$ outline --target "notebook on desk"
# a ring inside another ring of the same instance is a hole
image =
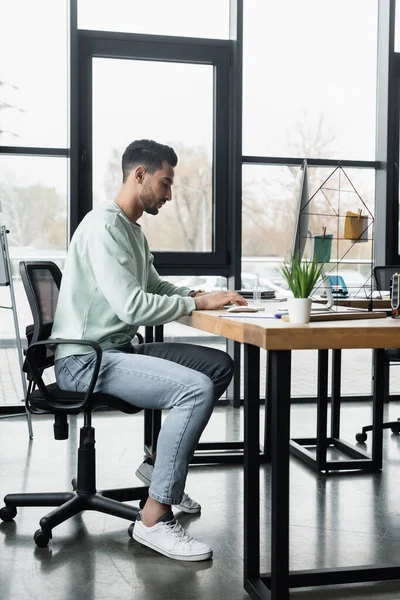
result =
[[[346,307],[339,307],[335,306],[329,311],[318,313],[311,313],[310,318],[310,322],[327,321],[357,320],[368,319],[386,318],[387,315],[386,311],[370,311],[357,309]],[[282,316],[282,320],[290,322],[289,315]]]
[[[337,312],[343,312],[347,311],[354,312],[359,312],[364,310],[356,307],[342,306],[338,305],[330,306],[325,305],[322,303],[312,302],[311,309],[311,314],[320,313],[329,313],[333,314]],[[280,305],[277,311],[284,313],[288,313],[288,307],[287,303]]]

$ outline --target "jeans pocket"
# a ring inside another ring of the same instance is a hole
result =
[[[55,374],[57,383],[60,388],[67,391],[86,392],[88,388],[92,373],[92,368],[95,356],[87,355],[81,356],[68,356],[55,362]]]

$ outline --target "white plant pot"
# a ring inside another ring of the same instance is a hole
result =
[[[299,324],[304,324],[310,322],[311,306],[312,302],[311,298],[295,298],[290,297],[287,301],[288,303],[288,310],[290,323]]]

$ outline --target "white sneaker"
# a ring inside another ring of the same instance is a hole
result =
[[[171,510],[166,515],[156,522],[154,526],[150,527],[146,527],[142,522],[139,516],[135,523],[132,533],[132,538],[144,545],[174,560],[189,561],[203,561],[211,558],[213,553],[210,547],[193,537],[174,519]]]
[[[186,513],[193,514],[199,513],[201,510],[201,505],[197,502],[192,499],[187,493],[184,493],[181,501],[179,505],[174,505],[175,508],[180,510]],[[151,459],[146,459],[138,468],[135,473],[138,478],[144,483],[149,486],[150,485],[153,472],[154,468],[151,462]]]

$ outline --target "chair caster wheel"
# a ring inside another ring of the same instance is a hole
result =
[[[13,506],[4,506],[4,507],[0,509],[0,519],[4,521],[5,522],[9,522],[13,520],[17,513],[17,509]]]
[[[48,544],[50,540],[52,537],[51,532],[47,532],[42,530],[43,529],[38,529],[34,534],[34,540],[36,544],[39,548],[45,548]]]
[[[392,433],[395,434],[399,435],[400,433],[400,427],[397,427],[395,426],[391,428]]]
[[[364,443],[367,439],[367,434],[365,433],[357,433],[355,437],[357,442],[360,443]]]
[[[132,536],[132,535],[135,523],[133,522],[132,522],[128,529],[128,534],[131,538]]]

